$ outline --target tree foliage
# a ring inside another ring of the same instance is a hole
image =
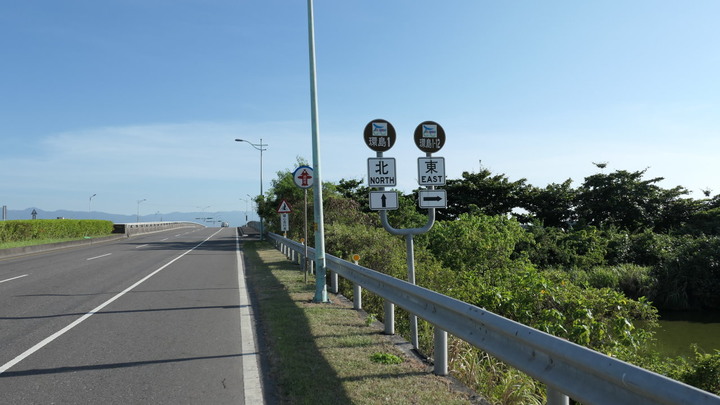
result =
[[[651,302],[664,309],[720,309],[720,263],[720,197],[691,200],[682,186],[664,190],[659,184],[661,178],[644,179],[645,171],[601,173],[590,176],[576,189],[569,180],[540,188],[483,170],[478,173],[463,173],[462,179],[448,180],[448,210],[439,210],[438,220],[428,234],[415,237],[416,280],[419,285],[476,305],[525,324],[711,390],[718,389],[708,381],[720,374],[716,363],[720,354],[699,356],[693,361],[667,360],[648,350],[658,312]],[[323,184],[327,250],[331,254],[345,258],[359,253],[363,265],[405,280],[407,276],[404,238],[390,234],[381,227],[378,215],[368,209],[368,190],[360,180],[342,180],[337,184]],[[303,191],[294,186],[290,171],[282,171],[260,203],[263,214],[273,231],[276,206],[285,198],[297,213]],[[419,209],[413,194],[400,196],[400,209],[388,213],[389,221],[396,228],[420,227],[427,221],[426,211]],[[365,309],[381,315],[383,301],[371,294],[363,298]],[[432,340],[429,325],[420,324],[422,346]],[[398,331],[409,329],[405,316],[398,315]],[[344,293],[350,296],[353,288],[344,282]],[[645,327],[637,328],[636,320],[645,320]],[[501,372],[510,379],[509,370]]]

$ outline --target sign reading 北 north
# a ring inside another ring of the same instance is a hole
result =
[[[414,133],[414,141],[417,147],[422,151],[428,153],[432,153],[437,152],[444,146],[446,137],[444,130],[438,123],[431,121],[426,121],[418,125]]]
[[[396,134],[394,127],[388,121],[380,119],[376,119],[367,124],[364,130],[364,139],[367,146],[371,149],[377,152],[384,152],[390,149],[395,144]]]

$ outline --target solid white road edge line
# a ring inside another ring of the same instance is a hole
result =
[[[15,358],[0,367],[0,374],[1,374],[53,341],[101,310],[108,305],[121,297],[175,262],[205,243],[222,230],[222,228],[198,244],[151,273],[97,307],[76,320],[67,326],[51,335],[24,352]]]
[[[5,280],[1,280],[0,283],[2,283],[10,281],[21,278],[28,276],[28,274],[24,274],[26,275],[23,275],[11,278]]]
[[[245,280],[245,274],[243,262],[243,256],[240,249],[239,238],[236,232],[235,238],[236,240],[236,251],[238,278],[240,315],[240,333],[243,375],[244,399],[244,404],[264,404],[264,399],[261,387],[261,383],[258,364],[259,358],[258,351],[255,344],[252,320],[250,312],[250,307]]]

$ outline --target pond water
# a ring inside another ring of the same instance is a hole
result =
[[[689,346],[693,343],[697,344],[702,352],[712,353],[716,350],[720,350],[720,312],[669,312],[662,314],[659,322],[660,326],[656,331],[657,344],[656,349],[660,352],[670,357],[680,356],[693,357],[693,352]]]

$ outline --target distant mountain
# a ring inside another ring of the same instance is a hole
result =
[[[220,226],[220,222],[227,222],[232,226],[241,226],[247,223],[245,212],[239,211],[227,211],[225,212],[191,212],[183,213],[179,212],[142,215],[139,217],[140,222],[179,221],[187,221],[201,223],[208,226]],[[23,210],[8,210],[8,220],[33,219],[32,213],[35,209],[37,219],[55,219],[59,218],[76,219],[95,219],[108,220],[114,223],[133,223],[138,221],[136,215],[127,215],[106,213],[102,212],[72,211],[65,210],[47,211],[37,208],[27,208]]]

